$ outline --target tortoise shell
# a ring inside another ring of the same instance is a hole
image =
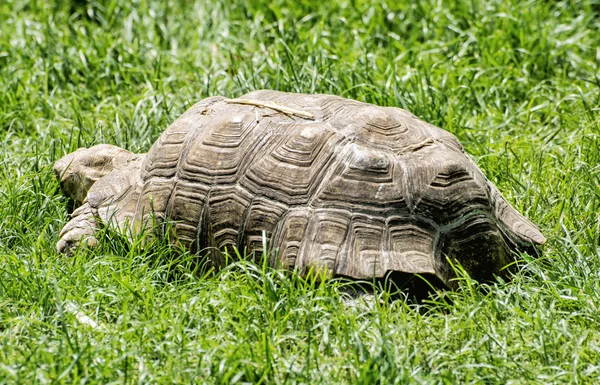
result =
[[[97,221],[130,227],[135,233],[147,228],[151,221],[173,221],[173,236],[185,247],[197,252],[209,249],[216,260],[224,249],[236,248],[261,255],[265,233],[272,264],[304,271],[311,267],[325,268],[334,275],[363,279],[384,276],[389,272],[433,274],[447,284],[455,276],[448,260],[458,262],[475,279],[489,279],[513,261],[515,251],[531,251],[546,240],[535,226],[511,207],[492,183],[487,180],[453,135],[421,120],[405,110],[368,104],[329,95],[308,95],[256,90],[238,99],[212,97],[195,104],[169,127],[154,144],[146,156],[137,155],[130,166],[117,168],[102,177],[90,188],[84,205]]]

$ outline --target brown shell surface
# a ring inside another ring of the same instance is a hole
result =
[[[313,118],[302,117],[261,106],[244,104],[218,97],[208,98],[195,105],[170,126],[152,147],[143,163],[134,202],[126,202],[137,226],[150,214],[173,221],[177,240],[196,251],[234,248],[261,253],[263,232],[267,235],[269,251],[278,264],[292,268],[327,267],[332,274],[358,278],[383,277],[388,271],[433,274],[447,282],[453,275],[445,257],[457,260],[475,278],[489,278],[512,260],[512,251],[543,243],[544,239],[535,226],[513,209],[464,152],[454,136],[421,120],[399,108],[379,107],[334,96],[292,94],[273,91],[255,91],[240,98],[274,103],[311,114]]]

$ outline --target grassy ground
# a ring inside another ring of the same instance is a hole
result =
[[[402,1],[265,1],[152,1],[39,1],[3,0],[0,7],[0,383],[367,383],[592,383],[600,380],[600,213],[600,3],[592,1]],[[196,100],[211,95],[235,96],[259,88],[336,94],[383,105],[401,106],[457,135],[484,171],[516,207],[538,224],[549,239],[543,259],[530,260],[511,283],[499,282],[482,291],[467,279],[458,292],[446,294],[453,304],[410,305],[402,301],[349,306],[335,283],[318,286],[293,276],[242,263],[215,274],[195,275],[188,255],[176,259],[165,244],[148,253],[108,238],[101,250],[66,259],[54,253],[57,234],[67,218],[66,205],[50,170],[54,160],[77,147],[109,141],[134,151],[146,151],[162,130]]]

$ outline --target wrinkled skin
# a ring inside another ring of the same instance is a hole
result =
[[[54,172],[64,194],[73,201],[74,211],[71,215],[72,219],[65,226],[61,232],[59,241],[57,245],[57,252],[69,255],[80,245],[94,246],[98,243],[94,235],[97,230],[97,218],[87,201],[88,192],[93,185],[107,174],[126,169],[134,163],[140,163],[144,155],[136,154],[115,146],[106,144],[101,144],[88,148],[81,148],[63,157],[54,164]]]
[[[88,148],[80,148],[74,152],[63,157],[54,164],[54,172],[60,183],[63,193],[68,197],[74,200],[75,207],[79,207],[84,201],[89,190],[95,182],[106,175],[118,169],[126,167],[130,161],[138,158],[139,156],[121,148],[107,144],[101,144]]]

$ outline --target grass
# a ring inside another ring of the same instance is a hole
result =
[[[363,1],[196,1],[37,1],[7,0],[0,3],[0,344],[0,383],[383,383],[596,383],[600,378],[600,107],[600,3],[596,1]],[[167,244],[159,244],[150,251],[128,246],[107,232],[102,248],[67,260],[54,252],[57,235],[67,218],[65,199],[60,195],[50,167],[56,159],[78,147],[108,142],[136,151],[146,151],[164,128],[197,100],[210,95],[236,96],[261,87],[296,92],[331,93],[378,104],[403,107],[456,135],[486,174],[516,207],[538,224],[549,240],[542,259],[526,258],[525,268],[510,282],[497,282],[484,289],[465,277],[458,292],[444,293],[445,299],[418,306],[402,301],[348,305],[339,283],[316,284],[312,281],[240,261],[217,273],[203,274],[191,255],[176,256]]]

